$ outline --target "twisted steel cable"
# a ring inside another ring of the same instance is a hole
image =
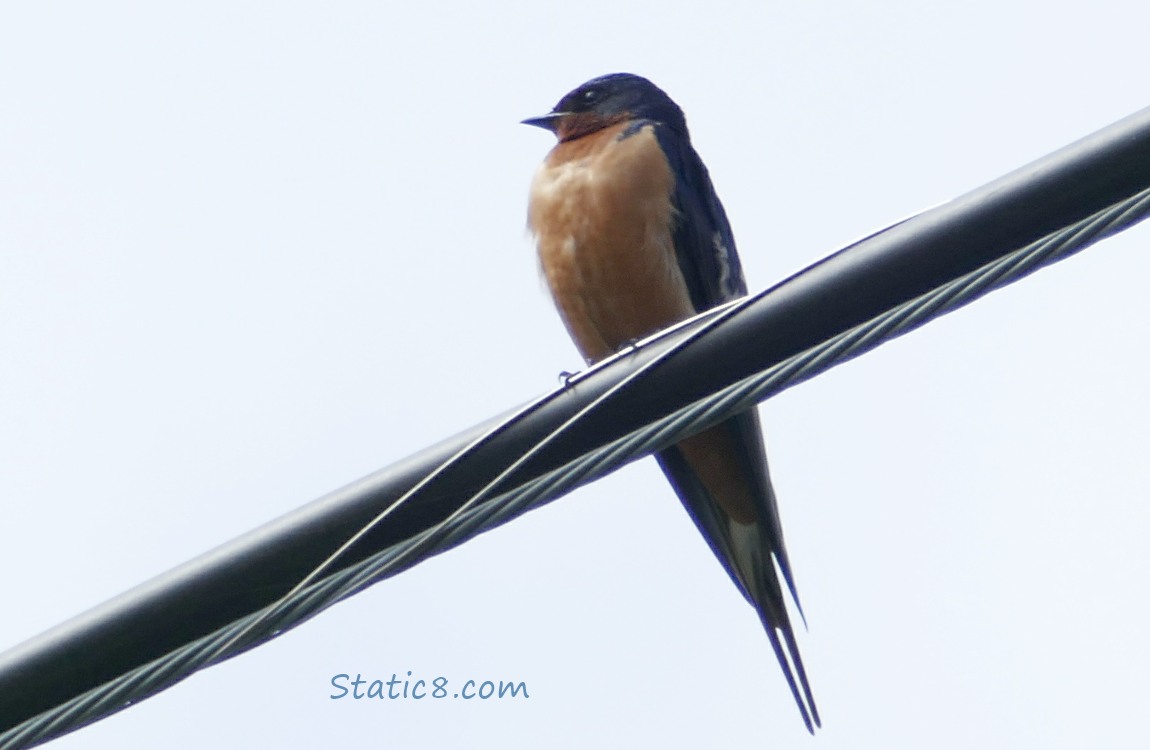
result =
[[[361,590],[558,497],[577,486],[601,476],[636,458],[671,444],[928,322],[1131,226],[1150,215],[1149,188],[896,307],[762,371],[707,396],[596,449],[509,492],[487,499],[487,495],[498,482],[560,433],[623,388],[635,386],[643,376],[755,300],[749,297],[708,313],[709,320],[681,346],[668,350],[594,401],[536,445],[440,524],[325,578],[315,580],[365,529],[332,555],[281,600],[22,723],[0,735],[0,750],[30,747],[79,728],[125,708],[168,687],[200,670],[269,640]],[[368,527],[384,519],[395,507],[413,497],[436,474],[460,459],[501,429],[556,395],[550,394],[529,405],[466,447],[374,519]]]

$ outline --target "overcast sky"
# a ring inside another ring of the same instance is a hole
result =
[[[524,222],[527,186],[552,137],[519,124],[589,77],[620,70],[647,75],[681,104],[731,219],[751,289],[763,289],[868,231],[965,192],[1150,104],[1145,84],[1148,7],[1126,2],[741,2],[261,3],[6,3],[0,6],[0,558],[2,650],[312,499],[554,387],[557,373],[581,363],[543,289]],[[1148,497],[1150,487],[1147,334],[1150,230],[1141,226],[767,402],[762,414],[790,552],[810,627],[800,642],[826,728],[808,738],[758,622],[701,539],[651,459],[646,460],[370,590],[280,639],[55,744],[62,748],[289,746],[919,748],[1124,746],[1143,738],[1150,691]],[[527,701],[330,701],[330,677],[343,672],[383,679],[412,670],[415,677],[525,681]]]

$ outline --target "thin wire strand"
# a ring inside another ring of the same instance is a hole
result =
[[[1150,188],[844,332],[594,450],[507,493],[478,504],[514,467],[510,467],[441,524],[309,585],[300,585],[294,594],[34,717],[0,735],[0,750],[29,747],[107,716],[179,682],[195,671],[265,642],[368,586],[556,498],[571,489],[647,453],[673,443],[917,327],[1142,220],[1150,213]],[[592,403],[598,404],[682,348],[676,347],[651,361]],[[744,298],[709,320],[690,340],[695,340],[754,299]],[[490,437],[489,432],[448,460],[439,472]],[[593,407],[587,406],[544,440],[550,440]],[[557,394],[549,394],[523,410],[527,412]]]
[[[565,391],[565,387],[587,375],[570,377],[564,387],[538,398],[484,433],[435,468],[352,535],[290,590],[234,636],[220,645],[213,659],[224,656],[246,636],[275,619],[276,614],[282,611],[310,584],[372,530],[450,468],[484,444]],[[499,484],[561,434],[615,395],[631,385],[677,352],[738,311],[749,300],[741,299],[720,309],[719,313],[682,341],[622,380],[566,421],[504,470],[494,479],[438,524],[436,528],[450,527],[453,521],[483,499]],[[693,318],[645,340],[647,342],[693,322]],[[604,360],[604,365],[630,353],[626,350]],[[418,547],[406,552],[407,556],[418,554]],[[634,348],[642,347],[645,342],[638,342]],[[594,367],[583,372],[587,373],[599,368]]]

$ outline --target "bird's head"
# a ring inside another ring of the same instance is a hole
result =
[[[642,119],[657,121],[687,137],[687,129],[683,112],[667,94],[645,78],[628,73],[615,73],[590,80],[565,95],[548,114],[523,120],[524,124],[540,127],[552,131],[561,142],[576,139],[623,121]]]

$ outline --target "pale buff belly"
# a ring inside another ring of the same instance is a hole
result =
[[[529,224],[536,237],[541,267],[556,305],[573,339],[588,363],[602,359],[629,342],[652,333],[695,313],[676,259],[671,233],[674,210],[670,198],[675,181],[649,127],[619,142],[617,137],[622,125],[556,147],[537,173],[531,189]]]

